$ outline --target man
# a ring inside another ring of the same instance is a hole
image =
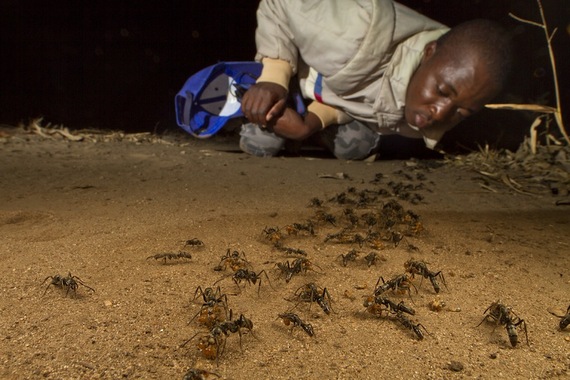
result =
[[[287,139],[302,140],[317,134],[338,159],[363,159],[376,152],[383,135],[397,134],[408,138],[423,139],[427,147],[434,148],[445,132],[480,109],[501,91],[510,68],[510,41],[502,27],[488,20],[474,20],[450,29],[398,3],[388,0],[296,0],[262,0],[257,11],[258,25],[256,33],[257,52],[256,59],[264,64],[262,73],[256,84],[247,91],[242,100],[242,110],[250,123],[242,126],[240,146],[244,151],[257,156],[272,156],[279,152]],[[287,103],[289,87],[293,85],[298,85],[304,98],[311,100],[306,115],[299,115]]]

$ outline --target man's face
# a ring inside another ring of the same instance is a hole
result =
[[[435,41],[426,45],[422,62],[410,80],[406,95],[405,118],[407,123],[422,129],[434,126],[450,129],[461,121],[479,110],[489,101],[493,98],[497,91],[491,80],[486,67],[476,53],[464,53],[469,49],[464,49],[456,54],[446,52],[438,49]]]

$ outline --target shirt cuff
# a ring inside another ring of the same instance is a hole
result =
[[[320,120],[324,128],[330,125],[337,124],[344,124],[349,122],[353,119],[345,113],[335,108],[316,101],[313,101],[306,109],[316,115]]]
[[[262,59],[263,68],[260,76],[257,80],[257,82],[270,82],[278,84],[282,86],[288,90],[289,86],[289,82],[292,75],[292,68],[290,64],[286,61],[266,57]]]

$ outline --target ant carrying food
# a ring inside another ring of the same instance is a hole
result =
[[[276,245],[280,244],[281,240],[283,236],[278,227],[268,227],[264,228],[263,233],[265,234],[265,238],[271,242],[272,244]]]
[[[291,325],[291,334],[295,327],[300,327],[304,330],[306,334],[313,338],[314,332],[312,325],[303,321],[297,314],[289,312],[285,312],[287,313],[282,313],[277,316],[282,319],[283,323],[287,326]]]
[[[217,324],[207,333],[202,335],[199,339],[197,345],[198,348],[207,359],[216,359],[218,364],[219,358],[225,350],[226,342],[226,338],[232,333],[238,333],[240,345],[240,349],[242,349],[242,344],[241,340],[242,334],[242,329],[246,330],[254,336],[252,331],[253,327],[253,322],[241,314],[237,320],[232,320],[232,311],[230,308],[230,319]],[[200,334],[199,332],[181,344],[181,348],[184,346]]]
[[[404,265],[406,271],[412,275],[412,278],[417,274],[429,279],[436,293],[440,293],[440,288],[439,284],[437,280],[439,278],[446,288],[447,290],[447,286],[442,271],[434,272],[428,269],[427,264],[423,261],[416,261],[412,259],[406,261]]]
[[[396,303],[389,299],[385,297],[379,296],[367,296],[362,306],[366,307],[368,312],[374,315],[381,316],[384,311],[388,313],[399,313],[403,312],[411,315],[415,315],[415,310],[410,307],[405,305],[403,301]]]
[[[406,291],[411,299],[411,292],[410,288],[412,287],[418,292],[416,287],[410,280],[407,274],[402,274],[394,277],[386,282],[381,276],[378,280],[375,286],[374,293],[375,296],[378,296],[387,291],[391,290],[394,292],[399,292]],[[382,280],[382,284],[379,285],[380,280]]]
[[[249,262],[246,258],[245,253],[237,251],[236,250],[232,251],[228,248],[225,255],[222,256],[218,265],[213,269],[216,271],[223,271],[229,267],[234,272],[240,269],[243,269],[250,266]]]
[[[322,288],[315,284],[316,283],[311,282],[304,285],[300,287],[296,290],[295,295],[296,299],[300,302],[313,302],[317,303],[326,314],[330,314],[332,310],[331,303],[332,305],[332,300],[329,293],[326,288]]]
[[[294,223],[285,227],[285,229],[288,235],[297,235],[302,232],[304,232],[309,235],[311,236],[315,236],[314,226],[313,222],[309,220],[307,223]]]
[[[188,323],[191,323],[197,316],[199,323],[209,328],[213,327],[216,324],[225,321],[228,317],[228,308],[227,295],[222,293],[219,286],[215,289],[208,287],[203,290],[200,286],[196,290],[192,301],[195,301],[198,296],[202,295],[203,302],[200,309]]]

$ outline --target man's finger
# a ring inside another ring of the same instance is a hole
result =
[[[281,99],[270,109],[266,116],[266,121],[268,122],[272,120],[273,118],[278,116],[282,113],[286,103],[286,99]]]

